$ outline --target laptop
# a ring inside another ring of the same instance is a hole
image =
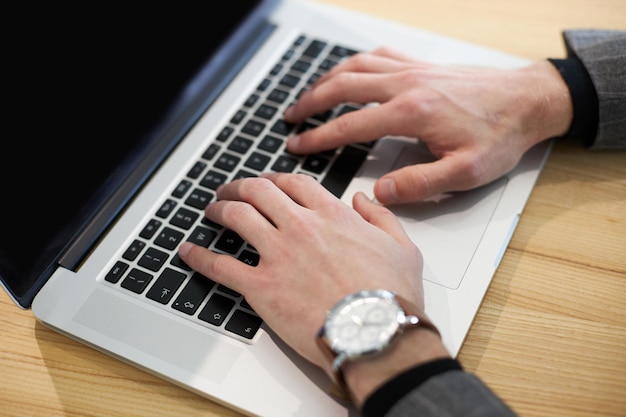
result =
[[[358,52],[387,44],[428,62],[515,68],[527,64],[525,59],[328,5],[298,0],[243,0],[223,3],[213,11],[169,4],[165,9],[136,10],[106,9],[73,13],[60,9],[16,12],[15,18],[30,35],[10,46],[11,113],[5,118],[12,128],[1,155],[3,202],[0,230],[0,274],[3,286],[19,307],[31,310],[45,326],[247,415],[281,417],[350,416],[355,410],[330,395],[328,377],[284,345],[239,294],[193,272],[175,255],[179,243],[189,240],[255,265],[260,255],[234,232],[206,220],[201,209],[215,198],[215,188],[221,183],[267,171],[300,172],[313,176],[347,204],[356,190],[371,194],[375,178],[392,169],[433,158],[416,138],[389,137],[303,157],[284,152],[284,139],[295,131],[310,128],[359,107],[360,103],[345,103],[296,127],[285,123],[280,115],[305,87],[338,62]],[[550,149],[549,143],[531,149],[513,171],[497,181],[473,191],[441,195],[423,202],[393,208],[424,255],[426,311],[440,330],[449,352],[457,356]]]

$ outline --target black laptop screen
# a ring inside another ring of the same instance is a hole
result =
[[[0,154],[0,173],[2,204],[0,219],[0,275],[4,286],[20,304],[28,306],[32,284],[51,272],[67,242],[76,235],[99,201],[94,196],[96,190],[112,189],[111,179],[124,161],[131,161],[139,143],[147,140],[171,110],[186,85],[232,33],[259,5],[260,0],[239,0],[220,4],[219,8],[207,5],[198,10],[190,10],[187,5],[176,8],[178,3],[166,3],[158,10],[152,4],[149,10],[127,10],[117,5],[113,8],[95,6],[82,9],[62,10],[56,4],[40,8],[31,4],[29,10],[17,11],[10,19],[16,23],[3,56],[5,92],[3,96],[6,127]]]

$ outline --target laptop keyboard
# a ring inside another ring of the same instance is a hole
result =
[[[299,156],[286,152],[284,145],[287,137],[293,133],[309,129],[343,113],[356,110],[358,105],[345,104],[325,113],[314,116],[297,126],[286,123],[282,118],[283,111],[315,80],[343,59],[357,51],[314,39],[302,35],[292,44],[263,80],[242,104],[201,157],[186,174],[105,277],[104,281],[141,296],[146,300],[222,333],[250,342],[262,324],[262,320],[240,294],[191,270],[177,255],[177,248],[182,241],[187,240],[219,253],[228,254],[254,267],[261,259],[255,249],[234,232],[206,219],[203,214],[204,207],[214,199],[217,187],[238,178],[258,176],[262,172],[296,172],[311,175],[336,196],[340,197],[360,167],[373,143],[351,145],[313,155]]]

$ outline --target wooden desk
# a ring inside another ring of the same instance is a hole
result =
[[[459,357],[465,367],[483,379],[522,416],[626,416],[626,153],[590,152],[575,144],[557,144],[539,180]],[[241,416],[234,412],[66,338],[37,324],[30,311],[20,311],[0,290],[0,416]],[[626,3],[622,0],[535,0],[513,1],[483,0],[320,0],[392,19],[534,59],[563,56],[560,30],[567,27],[626,28]]]

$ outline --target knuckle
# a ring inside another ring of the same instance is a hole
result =
[[[403,115],[407,116],[425,118],[431,118],[436,112],[436,103],[437,99],[433,94],[420,90],[410,90],[410,91],[399,96],[397,98],[394,102],[394,104],[396,111]]]

